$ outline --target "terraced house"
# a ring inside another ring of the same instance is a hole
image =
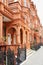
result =
[[[30,49],[31,45],[35,44],[34,43],[34,41],[37,46],[40,42],[40,34],[39,29],[40,31],[41,26],[39,18],[37,14],[36,6],[34,4],[31,0],[0,0],[0,49],[1,47],[3,51],[4,50],[5,46],[7,50],[10,46],[11,50],[14,50],[15,52],[15,54],[17,54],[17,50],[18,46],[21,48],[25,46],[26,46],[26,49]]]

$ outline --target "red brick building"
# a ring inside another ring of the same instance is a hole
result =
[[[26,45],[26,48],[29,49],[30,49],[30,44],[31,46],[34,42],[34,41],[38,42],[35,44],[39,44],[40,42],[40,37],[39,30],[41,26],[40,21],[38,17],[36,7],[32,1],[30,0],[0,0],[0,45],[4,45],[2,46],[6,45],[7,49],[8,49],[9,46],[12,50],[13,48],[16,53],[17,51],[18,45],[20,45],[20,47],[24,47],[22,46]]]

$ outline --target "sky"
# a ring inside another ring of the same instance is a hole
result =
[[[36,6],[37,9],[37,13],[39,17],[40,21],[43,27],[43,0],[32,0]]]

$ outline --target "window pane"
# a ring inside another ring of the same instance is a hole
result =
[[[24,0],[24,6],[26,6],[26,0]]]

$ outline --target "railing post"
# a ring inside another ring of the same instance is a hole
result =
[[[7,54],[6,56],[6,65],[7,65]]]

